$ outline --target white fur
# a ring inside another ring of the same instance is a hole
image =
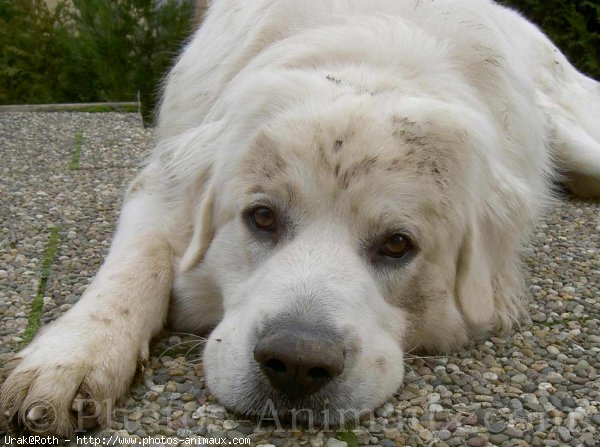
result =
[[[207,343],[204,362],[209,387],[222,402],[237,411],[257,413],[264,407],[267,384],[252,356],[256,337],[269,319],[291,312],[301,319],[325,321],[343,334],[347,352],[344,373],[305,404],[314,412],[327,405],[335,412],[368,410],[387,399],[402,382],[404,352],[409,349],[449,350],[490,329],[506,329],[521,318],[524,308],[518,255],[547,199],[554,173],[560,173],[575,193],[600,196],[600,85],[576,71],[537,28],[514,12],[484,0],[339,0],[220,0],[213,5],[168,78],[160,115],[159,142],[146,170],[133,182],[110,253],[92,286],[73,309],[39,335],[17,358],[18,364],[1,389],[4,411],[24,421],[42,419],[36,402],[47,402],[56,410],[48,425],[33,431],[67,434],[72,428],[71,401],[79,392],[93,399],[113,401],[123,393],[133,374],[138,356],[145,357],[149,340],[163,325],[170,287],[174,295],[169,319],[177,329],[200,332],[214,328]],[[418,248],[405,263],[380,266],[367,257],[369,240],[399,229],[413,233]],[[245,209],[266,200],[290,221],[288,232],[277,244],[258,239],[243,219]],[[285,402],[267,390],[278,409],[285,410]]]

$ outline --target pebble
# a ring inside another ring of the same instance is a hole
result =
[[[489,440],[492,444],[497,445],[501,445],[508,441],[510,439],[507,435],[503,434],[493,434],[489,437]]]
[[[445,429],[443,429],[436,432],[435,433],[435,437],[440,440],[443,441],[449,440],[452,435],[452,434],[449,430]]]
[[[137,421],[141,419],[142,417],[142,412],[138,411],[133,411],[135,412],[131,412],[127,417],[130,421]]]
[[[394,427],[395,428],[388,429],[384,429],[384,437],[387,439],[394,440],[400,437],[401,433],[399,429]]]
[[[505,431],[507,427],[505,423],[499,422],[493,422],[487,425],[487,427],[488,431],[493,434],[499,434]]]
[[[326,447],[347,447],[347,442],[339,440],[335,438],[329,438],[326,443]]]
[[[524,434],[523,431],[518,429],[514,427],[508,427],[506,431],[503,433],[505,434],[510,438],[523,438]]]
[[[525,382],[529,379],[528,378],[525,374],[517,374],[511,377],[511,382],[520,384]]]
[[[430,405],[429,406],[429,411],[433,413],[439,412],[443,411],[444,408],[440,405],[436,404],[432,404]]]
[[[474,438],[469,438],[467,441],[467,446],[472,447],[484,447],[487,443],[487,439],[486,439],[482,437],[472,437]]]
[[[552,384],[556,384],[560,383],[564,380],[562,375],[556,372],[552,371],[547,374],[546,380]]]
[[[433,439],[433,435],[431,431],[426,429],[422,429],[424,430],[420,430],[418,433],[419,436],[422,441],[427,443],[431,441]]]
[[[562,426],[559,426],[557,430],[560,437],[564,442],[569,442],[572,438],[571,434],[567,428]]]
[[[520,410],[523,408],[523,404],[522,403],[519,399],[515,398],[511,399],[510,400],[510,408],[512,408],[514,410]]]

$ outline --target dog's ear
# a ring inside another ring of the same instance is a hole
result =
[[[481,226],[473,219],[469,225],[460,246],[457,262],[455,288],[455,295],[458,306],[465,320],[471,327],[485,329],[493,321],[495,309],[494,302],[494,293],[492,284],[493,268],[490,258],[496,255],[490,251],[490,241],[486,240],[486,235]]]
[[[491,216],[480,220],[472,219],[462,240],[457,260],[455,290],[456,301],[465,321],[474,333],[492,329],[507,330],[522,320],[525,313],[526,305],[520,266],[520,243],[508,226],[505,228],[499,223],[494,224]]]
[[[155,161],[160,167],[161,174],[167,193],[167,201],[178,204],[183,213],[179,220],[184,225],[178,229],[181,233],[189,234],[191,225],[191,235],[187,247],[178,247],[183,253],[179,266],[180,271],[184,272],[189,270],[201,261],[210,245],[214,232],[213,211],[215,200],[214,174],[216,146],[216,140],[221,133],[222,123],[216,122],[200,126],[160,142],[155,153]]]
[[[193,234],[190,242],[180,262],[180,271],[184,272],[189,270],[200,262],[201,262],[209,247],[214,235],[213,213],[215,196],[213,187],[208,184],[206,192],[194,216],[193,229]]]

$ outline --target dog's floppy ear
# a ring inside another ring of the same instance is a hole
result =
[[[486,236],[479,223],[472,219],[463,238],[459,251],[457,262],[455,286],[455,295],[458,306],[465,320],[472,328],[483,329],[487,328],[494,319],[495,308],[494,303],[494,293],[492,284],[493,268],[490,257],[495,256],[491,251],[491,244],[486,240]]]
[[[457,260],[455,287],[456,301],[465,321],[474,333],[494,329],[507,330],[522,319],[526,308],[524,297],[519,255],[520,243],[509,226],[501,224],[488,215],[478,220],[472,219],[464,235]]]
[[[201,261],[210,245],[214,231],[213,215],[215,199],[214,175],[215,163],[216,141],[223,127],[221,122],[214,122],[197,127],[174,137],[166,139],[159,143],[155,156],[161,167],[169,202],[178,203],[182,210],[190,210],[188,214],[183,211],[180,221],[185,222],[185,226],[177,230],[187,234],[191,230],[187,222],[191,222],[192,234],[186,248],[181,247],[183,254],[178,268],[183,272],[190,269]]]
[[[200,262],[201,262],[211,243],[214,233],[213,215],[214,201],[215,196],[213,187],[208,185],[202,201],[195,214],[193,226],[193,234],[190,242],[180,262],[180,271],[184,272],[189,270]]]

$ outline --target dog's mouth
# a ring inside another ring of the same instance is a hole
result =
[[[238,396],[238,400],[234,404],[231,409],[238,413],[243,414],[262,423],[286,424],[292,426],[314,427],[338,426],[350,421],[359,421],[364,415],[373,409],[362,409],[354,408],[349,400],[344,396],[349,396],[349,390],[344,391],[346,387],[342,382],[334,381],[327,384],[317,392],[308,395],[287,393],[273,387],[265,378],[259,367],[249,382],[253,382],[245,397]]]

